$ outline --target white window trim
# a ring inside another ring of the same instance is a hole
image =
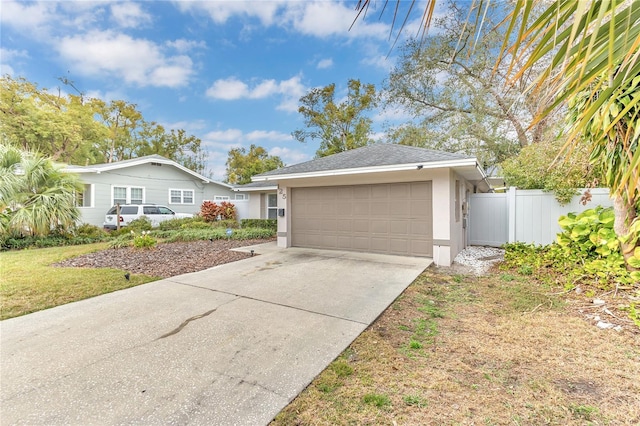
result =
[[[266,206],[266,217],[268,220],[270,210],[274,210],[275,212],[275,217],[277,220],[277,213],[278,209],[277,200],[277,193],[267,193],[265,202]],[[276,196],[276,205],[271,207],[269,205],[269,196],[272,195]]]
[[[114,188],[126,188],[126,200],[125,204],[131,204],[131,189],[142,189],[142,198],[141,205],[146,203],[146,187],[137,186],[117,185],[111,185],[111,206],[115,205],[114,196]]]
[[[89,206],[77,206],[77,208],[82,209],[95,208],[95,184],[87,184],[83,184],[83,187],[87,185],[89,185],[90,189],[89,191],[90,193],[90,198],[91,202]]]
[[[214,197],[214,201],[230,201],[230,197],[229,196],[225,196],[215,195]]]
[[[235,194],[235,201],[248,201],[249,199],[249,194],[244,193],[242,194]],[[240,196],[243,198],[238,198]]]
[[[191,189],[186,189],[170,188],[168,191],[168,203],[171,205],[195,205],[195,190]],[[180,194],[181,202],[178,203],[172,202],[172,198],[171,193],[173,191],[180,191]],[[190,203],[185,203],[184,200],[184,193],[187,192],[191,192],[193,201]]]

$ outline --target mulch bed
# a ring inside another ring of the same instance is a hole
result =
[[[141,274],[166,278],[177,275],[203,270],[219,265],[240,260],[251,256],[250,254],[233,251],[231,249],[269,242],[275,239],[254,239],[250,240],[224,240],[162,243],[151,249],[137,249],[130,247],[109,249],[80,256],[60,262],[54,265],[60,267],[109,268],[119,269],[134,274]]]

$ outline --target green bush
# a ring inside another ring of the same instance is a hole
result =
[[[103,239],[107,237],[108,233],[103,229],[99,227],[92,225],[84,223],[76,229],[75,233],[77,237],[82,237],[96,239]]]
[[[562,231],[558,235],[555,243],[545,247],[518,243],[505,245],[505,268],[513,268],[523,275],[545,276],[547,271],[552,271],[558,275],[558,280],[563,280],[567,286],[573,286],[578,282],[594,285],[605,290],[616,284],[640,284],[640,271],[627,272],[624,259],[620,251],[620,241],[613,230],[614,214],[612,208],[600,207],[589,209],[579,214],[571,213],[560,217],[559,221]],[[632,234],[627,239],[636,240],[640,234],[640,222],[636,222],[632,227]],[[640,264],[640,249],[636,249],[629,265]]]
[[[275,236],[275,234],[272,230],[256,228],[244,228],[233,230],[230,236],[227,234],[226,229],[220,228],[211,228],[209,229],[186,229],[178,231],[174,231],[169,235],[163,236],[167,242],[180,242],[215,239],[227,239],[240,240],[255,239],[270,238]]]
[[[130,233],[132,232],[128,232],[117,236],[116,238],[112,239],[109,243],[109,247],[112,248],[120,248],[127,247],[131,246],[133,239],[133,234]]]
[[[158,228],[164,231],[181,229],[193,227],[197,227],[205,223],[203,218],[200,216],[195,216],[191,218],[187,218],[171,219],[160,223]]]
[[[139,249],[149,249],[155,247],[157,243],[157,240],[149,234],[149,231],[142,231],[140,235],[134,235],[133,240],[133,244],[134,248]]]
[[[147,216],[142,216],[136,219],[135,219],[128,223],[126,227],[128,230],[138,232],[151,230],[153,227],[151,220]]]
[[[241,228],[258,228],[271,229],[276,232],[277,228],[277,219],[241,219]]]
[[[230,228],[232,229],[236,229],[240,228],[240,225],[236,220],[232,219],[225,219],[227,220],[222,220],[211,223],[211,227],[212,226],[216,228],[222,228],[226,229]]]
[[[76,236],[70,234],[66,236],[58,236],[36,237],[32,236],[18,237],[12,237],[4,239],[0,239],[0,250],[18,250],[30,248],[40,248],[64,246],[75,245],[88,244],[105,240],[107,238],[103,236],[89,237],[80,235]]]

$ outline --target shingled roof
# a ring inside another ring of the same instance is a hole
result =
[[[423,164],[464,160],[471,160],[475,158],[459,154],[403,145],[380,143],[347,151],[270,171],[253,177],[258,179],[285,175],[321,172],[335,170],[355,169],[373,167],[409,164]]]

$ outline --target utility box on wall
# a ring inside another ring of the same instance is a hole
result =
[[[280,208],[279,210],[278,208],[278,216],[280,217],[284,217],[285,215],[285,210],[284,208]]]

